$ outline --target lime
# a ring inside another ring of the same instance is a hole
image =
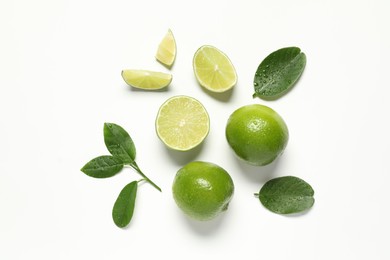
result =
[[[193,67],[196,78],[201,86],[213,92],[224,92],[232,88],[236,84],[237,80],[237,75],[234,67],[229,58],[221,51],[215,47],[208,45],[204,45],[197,50],[194,56],[193,61]]]
[[[289,136],[288,129],[284,121],[279,114],[272,109],[266,106],[258,104],[253,104],[251,105],[243,106],[232,113],[228,120],[226,128],[226,137],[230,146],[238,157],[250,164],[259,166],[266,165],[274,161],[277,157],[281,155],[287,144]]]
[[[216,217],[222,212],[226,210],[233,196],[234,190],[234,185],[232,179],[226,170],[215,164],[207,162],[196,161],[189,163],[180,169],[177,172],[173,182],[172,190],[174,199],[177,205],[185,214],[194,219],[199,220],[210,220]]]
[[[129,85],[133,87],[145,90],[156,90],[161,89],[167,87],[171,83],[172,79],[172,75],[170,74],[159,72],[144,70],[136,70],[128,69],[122,71],[122,76],[125,82]]]
[[[188,96],[184,96],[175,96],[170,98],[162,104],[158,112],[155,124],[157,134],[161,141],[170,148],[181,151],[186,151],[196,147],[208,136],[210,125],[209,116],[204,106],[196,99]]]
[[[171,30],[169,29],[168,31],[160,43],[158,47],[157,52],[155,56],[157,60],[163,64],[168,67],[171,67],[174,62],[176,55],[176,44],[175,39]]]

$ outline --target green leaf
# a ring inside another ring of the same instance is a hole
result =
[[[115,203],[113,208],[112,215],[114,222],[118,227],[122,228],[128,225],[130,222],[132,218],[134,210],[135,204],[136,195],[138,186],[138,182],[137,181],[133,181],[124,187],[120,193]]]
[[[286,176],[273,179],[267,182],[261,189],[259,193],[259,200],[265,207],[271,211],[276,213],[283,214],[298,213],[311,208],[314,203],[314,191],[310,185],[303,180],[296,177],[290,176]]]
[[[112,155],[120,158],[123,162],[128,163],[132,163],[135,159],[136,153],[136,149],[134,144],[130,136],[121,126],[111,123],[104,123],[104,140],[107,148]]]
[[[294,85],[302,74],[306,64],[306,55],[297,47],[289,47],[280,49],[272,53],[265,58],[258,67],[254,79],[254,86],[255,92],[252,97],[258,97],[266,99],[278,98]]]
[[[118,173],[118,172],[122,170],[123,166],[123,161],[118,158],[108,155],[103,155],[105,156],[100,156],[93,159],[83,166],[81,170],[84,173],[89,176],[97,178],[106,178],[111,177]]]

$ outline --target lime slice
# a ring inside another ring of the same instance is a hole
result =
[[[171,30],[169,29],[168,31],[160,43],[158,47],[157,52],[155,56],[157,60],[168,67],[171,67],[174,62],[176,55],[176,44],[175,39]]]
[[[161,141],[167,146],[172,149],[180,151],[187,151],[201,144],[208,134],[210,126],[209,116],[204,106],[197,100],[188,96],[173,96],[162,104],[158,112],[155,124],[157,134]]]
[[[156,90],[161,89],[167,87],[171,83],[172,79],[172,75],[170,74],[159,72],[144,70],[133,70],[127,69],[129,70],[122,70],[122,76],[125,82],[129,85],[136,88],[147,90]]]
[[[209,90],[213,92],[224,92],[232,88],[236,84],[237,80],[237,75],[234,67],[229,58],[223,52],[216,48],[212,46],[208,45],[204,45],[197,50],[194,56],[193,61],[193,67],[195,75],[200,85]]]

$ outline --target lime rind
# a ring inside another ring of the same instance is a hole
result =
[[[251,165],[258,166],[263,166],[271,163],[283,154],[288,142],[289,136],[287,125],[281,116],[274,110],[267,106],[256,104],[249,105],[243,106],[233,112],[228,119],[225,130],[225,135],[228,143],[238,158]]]
[[[229,208],[228,206],[234,195],[234,185],[233,180],[227,171],[219,166],[210,162],[198,161],[192,161],[178,170],[173,181],[172,188],[173,197],[177,205],[185,215],[195,220],[202,221],[208,221],[217,217]]]

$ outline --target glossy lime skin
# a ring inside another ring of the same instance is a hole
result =
[[[173,182],[172,190],[174,199],[178,207],[189,217],[200,221],[204,221],[213,219],[228,208],[229,203],[233,197],[234,189],[233,181],[227,171],[215,164],[207,162],[196,161],[189,163],[180,169],[177,172]]]
[[[226,127],[226,138],[230,146],[239,158],[252,165],[261,166],[269,164],[282,154],[288,142],[289,136],[287,125],[279,114],[272,109],[266,106],[258,104],[254,104],[241,107],[232,113],[228,120]]]

